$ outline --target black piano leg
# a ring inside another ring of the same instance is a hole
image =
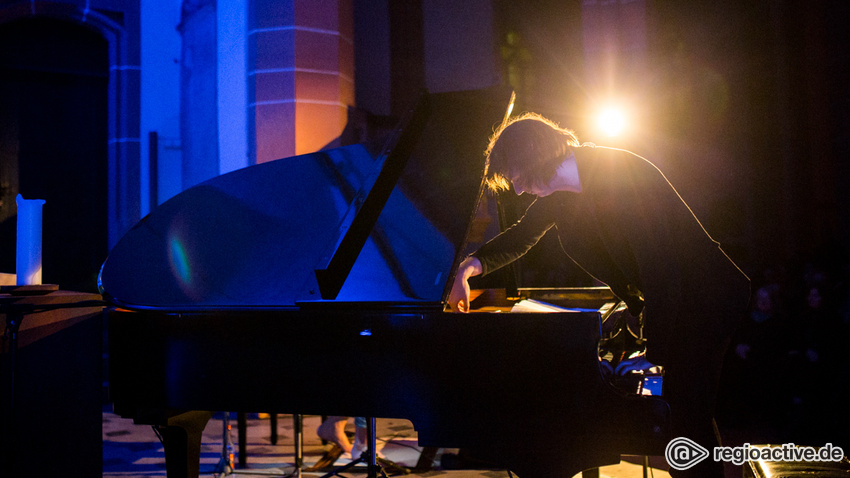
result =
[[[156,428],[162,440],[165,453],[167,478],[193,478],[199,476],[200,453],[202,433],[208,422],[212,416],[212,412],[198,411],[190,411],[168,418],[166,426],[157,426]]]
[[[293,414],[294,443],[295,461],[295,468],[299,476],[303,466],[303,416],[299,414]]]
[[[238,464],[239,468],[247,468],[247,413],[243,412],[237,412],[238,432]]]
[[[270,413],[270,441],[272,445],[277,445],[278,439],[279,438],[278,433],[278,415],[275,411],[275,413]]]

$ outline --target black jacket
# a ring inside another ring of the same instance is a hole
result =
[[[644,310],[648,360],[665,365],[671,354],[688,353],[678,345],[697,340],[727,340],[746,306],[749,295],[749,280],[727,256],[705,230],[689,208],[658,168],[644,158],[624,150],[600,147],[574,148],[581,185],[581,193],[559,192],[537,199],[528,209],[520,221],[484,245],[472,255],[480,259],[484,275],[524,255],[550,228],[555,227],[565,253],[592,276],[608,285],[617,296],[626,302],[634,315]]]

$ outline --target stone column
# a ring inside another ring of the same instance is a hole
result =
[[[354,73],[353,0],[250,0],[248,41],[249,155],[256,164],[289,156],[307,153],[339,145],[338,139],[347,122],[349,107],[354,106]]]

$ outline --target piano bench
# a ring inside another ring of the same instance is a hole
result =
[[[743,467],[743,478],[850,478],[850,461],[844,455],[840,461],[776,461],[748,460]],[[782,448],[775,445],[751,445],[750,449],[777,448]],[[817,448],[818,452],[825,448]]]

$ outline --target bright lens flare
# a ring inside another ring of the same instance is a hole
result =
[[[624,131],[626,123],[626,118],[622,111],[614,108],[609,108],[602,111],[598,117],[597,123],[602,132],[611,137],[620,135]]]

